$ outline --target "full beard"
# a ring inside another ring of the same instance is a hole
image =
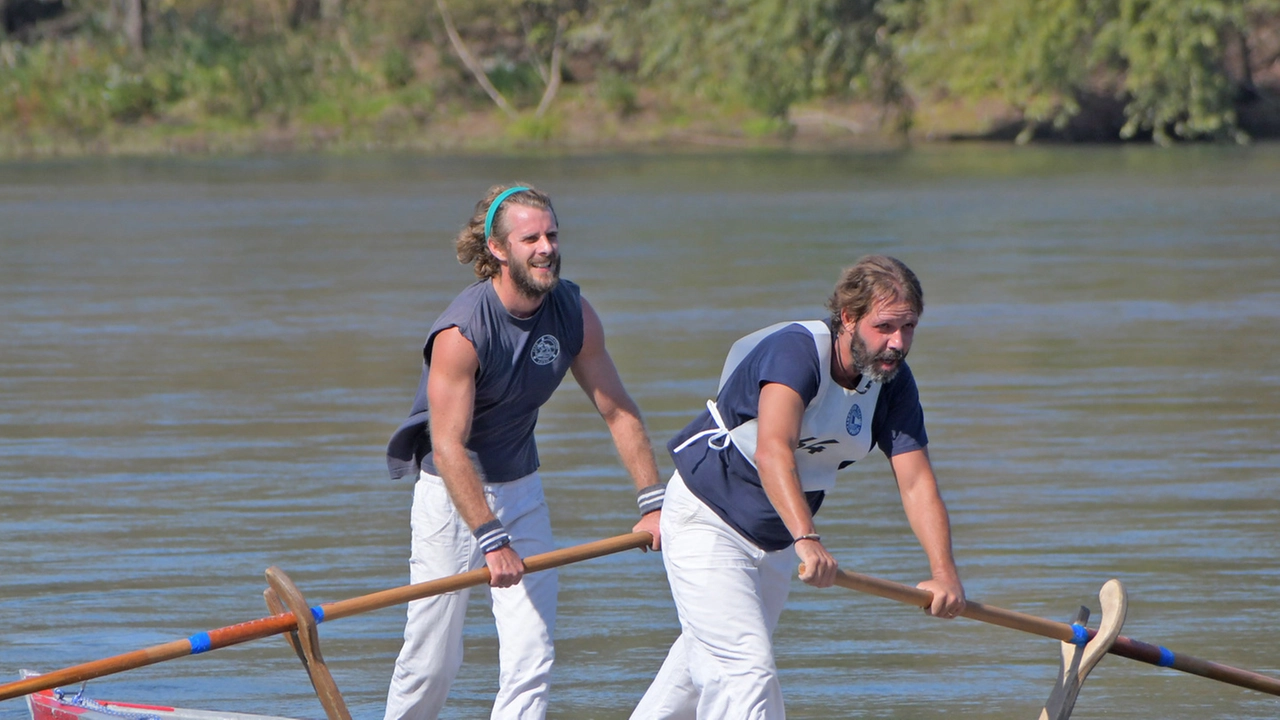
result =
[[[552,260],[550,278],[543,280],[535,278],[533,272],[525,265],[509,264],[510,275],[515,289],[522,295],[531,299],[539,299],[551,292],[558,284],[559,280],[561,260],[558,254]]]
[[[887,349],[877,354],[872,355],[856,331],[851,334],[850,348],[851,358],[855,367],[864,379],[873,381],[883,385],[894,379],[901,368],[906,355],[903,351],[895,349]],[[892,363],[892,367],[885,369],[881,366],[885,363]]]

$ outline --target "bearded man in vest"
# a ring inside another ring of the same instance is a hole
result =
[[[741,339],[729,350],[716,399],[668,444],[677,469],[667,486],[661,522],[664,562],[682,629],[658,674],[631,717],[635,720],[675,719],[722,720],[782,719],[786,716],[772,650],[772,636],[788,594],[792,569],[802,562],[801,581],[819,588],[833,585],[838,564],[823,543],[814,516],[840,470],[867,456],[874,443],[888,456],[910,525],[927,556],[932,576],[917,586],[933,593],[929,614],[952,619],[965,608],[964,592],[952,554],[949,519],[926,448],[927,440],[915,379],[905,361],[924,304],[918,278],[900,260],[868,255],[843,272],[829,301],[829,320],[777,324]]]
[[[393,478],[411,476],[415,481],[412,514],[411,582],[418,583],[487,566],[499,643],[500,678],[491,717],[513,720],[545,718],[555,630],[557,581],[554,569],[526,576],[522,558],[555,550],[533,434],[539,411],[569,370],[606,422],[622,462],[638,488],[641,518],[634,529],[651,533],[657,550],[662,491],[651,446],[638,409],[626,391],[606,347],[601,320],[574,283],[561,279],[557,218],[548,196],[527,185],[491,187],[456,240],[458,261],[473,265],[478,281],[464,289],[433,324],[423,347],[423,371],[410,417],[394,434],[388,447],[388,466]],[[385,719],[431,720],[438,716],[462,661],[467,589],[410,603],[404,641],[389,688]]]

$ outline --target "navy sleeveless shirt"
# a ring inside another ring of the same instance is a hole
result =
[[[579,286],[562,279],[531,318],[517,319],[503,306],[490,280],[479,281],[466,288],[435,321],[423,346],[424,366],[410,417],[394,434],[388,446],[388,467],[393,479],[411,475],[416,481],[418,468],[438,476],[430,446],[426,391],[434,339],[441,331],[455,326],[475,348],[479,359],[471,432],[466,445],[485,483],[511,482],[535,471],[540,466],[534,435],[539,408],[551,397],[582,348],[584,340],[583,318]]]

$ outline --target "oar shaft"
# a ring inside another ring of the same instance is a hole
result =
[[[208,631],[188,638],[62,669],[0,686],[0,701],[128,670],[267,637],[298,629],[293,614],[281,614]],[[451,592],[489,582],[488,568],[478,569],[439,579],[381,591],[312,608],[325,620],[333,620]],[[634,532],[525,558],[526,572],[537,572],[630,549],[646,547],[652,543],[652,536],[646,532]]]
[[[431,596],[447,593],[488,582],[489,576],[487,568],[480,568],[472,571],[431,581],[395,588],[320,606],[324,614],[324,620],[337,619],[384,608]],[[526,572],[536,572],[627,550],[650,546],[653,537],[647,532],[634,532],[524,558]]]
[[[1112,654],[1150,664],[1165,667],[1274,695],[1280,696],[1280,680],[1261,674],[1169,651],[1162,647],[1119,636],[1109,650]],[[1071,625],[969,601],[960,616],[1065,642],[1072,642],[1075,636]],[[923,608],[931,604],[933,596],[929,591],[839,569],[835,581],[838,586]],[[1090,629],[1090,637],[1097,633]]]

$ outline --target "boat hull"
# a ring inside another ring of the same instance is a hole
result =
[[[291,720],[287,718],[254,714],[186,709],[164,706],[89,699],[80,694],[73,694],[52,690],[43,690],[26,696],[32,720],[264,720]],[[38,674],[23,671],[24,678]]]

